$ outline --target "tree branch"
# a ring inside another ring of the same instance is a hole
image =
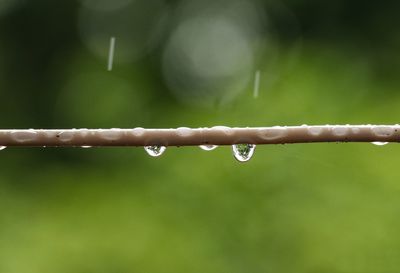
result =
[[[324,142],[400,142],[400,125],[340,125],[304,126],[285,126],[245,128],[233,128],[222,126],[217,126],[210,128],[200,128],[192,129],[184,127],[173,129],[146,129],[142,128],[126,129],[65,129],[47,130],[43,129],[37,130],[32,129],[26,130],[0,130],[0,146],[126,146],[149,146],[153,145],[166,146],[222,145],[245,144],[278,144]]]

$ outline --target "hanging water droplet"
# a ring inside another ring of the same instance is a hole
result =
[[[3,150],[8,147],[6,146],[0,146],[0,150]]]
[[[161,156],[164,152],[165,152],[166,148],[165,146],[159,146],[153,145],[155,146],[145,146],[144,148],[145,150],[150,156],[155,157]]]
[[[93,146],[91,146],[83,145],[85,146],[81,146],[81,148],[91,148]]]
[[[233,154],[235,158],[236,159],[241,162],[245,162],[249,160],[250,160],[254,153],[256,145],[252,144],[235,144],[237,145],[232,145],[232,148]]]
[[[215,145],[200,145],[199,147],[203,150],[207,151],[211,151],[217,148],[219,146]]]
[[[388,142],[370,142],[373,144],[378,146],[382,146],[388,144]]]

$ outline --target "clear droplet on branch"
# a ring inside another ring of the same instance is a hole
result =
[[[370,142],[373,144],[378,146],[382,146],[388,144],[388,142]]]
[[[215,145],[200,145],[199,147],[203,150],[207,151],[211,151],[217,148],[219,146]]]
[[[165,146],[159,146],[153,145],[155,146],[145,146],[144,148],[145,150],[150,156],[155,157],[161,156],[164,152],[165,152],[166,148]]]
[[[250,160],[254,153],[256,145],[252,144],[235,144],[237,145],[232,145],[232,149],[234,157],[240,162],[245,162],[249,160]]]

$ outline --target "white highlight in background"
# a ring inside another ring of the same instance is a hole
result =
[[[115,47],[115,37],[111,37],[110,42],[109,52],[108,63],[108,71],[111,71],[113,66],[114,53]]]

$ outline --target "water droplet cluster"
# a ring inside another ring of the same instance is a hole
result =
[[[254,153],[256,145],[252,144],[234,144],[236,145],[232,145],[232,149],[235,160],[236,159],[240,162],[244,162],[249,161],[252,157]],[[144,148],[147,153],[151,156],[154,157],[159,157],[165,152],[166,148],[165,146],[154,145],[152,146],[145,146]],[[207,151],[211,151],[217,148],[219,146],[215,145],[200,145],[199,147],[203,150]]]

